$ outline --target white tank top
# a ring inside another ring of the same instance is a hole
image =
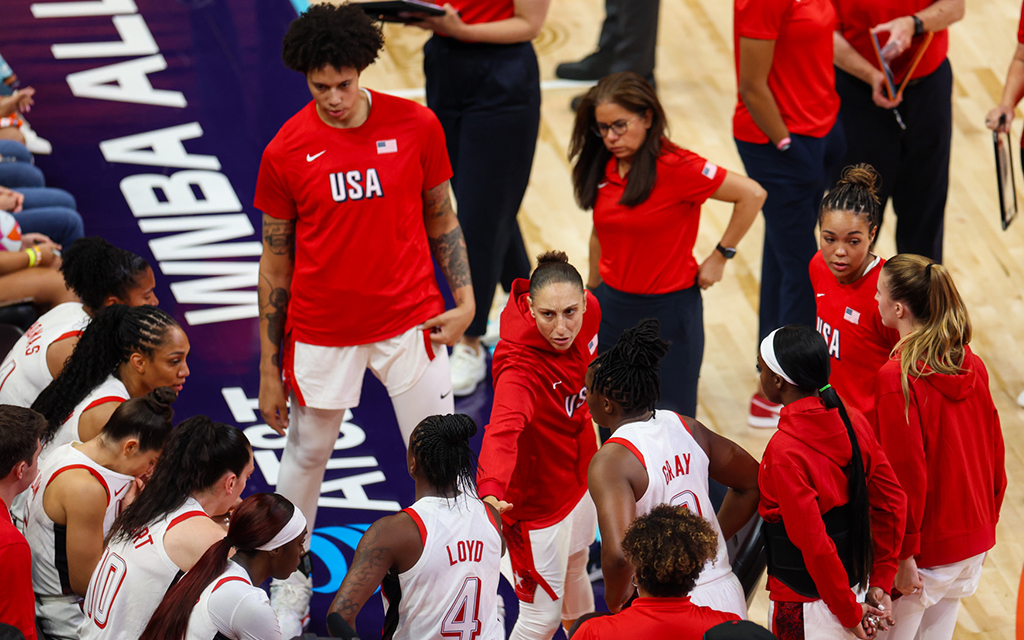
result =
[[[419,640],[425,638],[454,638],[460,640],[504,640],[504,629],[499,623],[497,609],[497,589],[502,543],[487,507],[477,497],[464,494],[453,500],[437,497],[422,498],[405,510],[417,524],[423,544],[422,554],[414,566],[396,577],[388,573],[382,584],[385,618],[383,639]]]
[[[41,392],[53,380],[48,367],[46,357],[49,346],[62,339],[73,336],[79,336],[91,320],[85,312],[81,303],[69,302],[58,305],[40,317],[16,343],[0,365],[0,403],[29,408]]]
[[[116,402],[121,403],[129,399],[129,394],[124,384],[116,376],[110,375],[106,380],[89,392],[83,400],[76,405],[71,414],[60,427],[55,435],[53,440],[44,447],[39,456],[40,468],[58,446],[73,442],[81,441],[78,428],[80,418],[84,412],[96,406],[110,402]]]
[[[29,490],[28,516],[25,534],[32,552],[33,589],[36,594],[47,596],[72,595],[68,572],[67,541],[67,529],[65,525],[56,525],[46,514],[43,503],[46,488],[60,473],[73,469],[86,469],[102,484],[107,494],[107,503],[103,523],[103,537],[107,534],[120,511],[122,501],[134,477],[115,472],[100,465],[69,443],[54,450]]]
[[[198,501],[190,497],[182,506],[158,521],[144,528],[130,540],[118,540],[107,545],[90,581],[83,606],[85,618],[78,630],[82,640],[102,639],[137,640],[180,570],[168,556],[163,541],[166,532],[184,520],[197,516],[208,517]]]
[[[262,640],[281,640],[282,636],[278,620],[265,591],[252,585],[247,570],[230,560],[225,570],[201,593],[189,619],[186,640],[207,640],[255,638]]]
[[[646,515],[656,506],[663,504],[686,506],[689,510],[702,516],[710,522],[718,536],[718,552],[716,557],[708,561],[698,579],[695,589],[731,573],[731,567],[724,538],[708,493],[708,474],[709,458],[690,433],[683,420],[674,412],[659,409],[650,420],[621,425],[606,443],[616,443],[626,447],[637,457],[648,473],[648,488],[636,505],[636,516]]]

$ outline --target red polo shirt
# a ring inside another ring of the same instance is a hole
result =
[[[616,290],[634,294],[662,294],[689,288],[696,283],[698,265],[693,253],[698,231],[701,205],[720,187],[726,176],[726,170],[711,163],[693,152],[677,147],[666,140],[657,163],[657,179],[648,200],[634,206],[619,204],[630,176],[619,177],[616,158],[612,157],[607,165],[604,181],[600,183],[593,213],[595,230],[601,246],[599,272],[603,281]]]
[[[477,24],[495,22],[514,17],[515,13],[514,0],[450,0],[454,8],[459,12],[464,23],[471,24]],[[436,4],[443,6],[447,0],[431,0]]]
[[[935,0],[832,0],[838,16],[838,29],[855,50],[874,66],[878,67],[877,56],[874,51],[870,35],[870,28],[899,17],[911,15],[930,6]],[[948,30],[934,32],[933,38],[911,78],[920,78],[933,73],[946,58],[948,49]],[[924,36],[913,38],[910,48],[890,63],[897,82],[901,83],[913,59],[917,54],[924,40]],[[884,47],[889,35],[883,33],[879,39],[880,46]]]
[[[35,615],[35,600],[32,586],[31,553],[25,537],[13,526],[8,507],[0,500],[0,569],[4,578],[0,583],[0,623],[8,624],[18,628],[24,635],[27,640],[36,640]]]
[[[828,134],[837,119],[839,98],[835,90],[832,37],[836,27],[836,15],[831,0],[734,0],[734,38],[737,81],[739,76],[740,56],[739,38],[776,41],[768,83],[788,130],[793,133],[819,138]],[[761,144],[770,140],[754,122],[742,99],[738,98],[733,120],[733,136],[742,141]]]

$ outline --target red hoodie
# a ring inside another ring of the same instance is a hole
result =
[[[837,409],[827,410],[819,397],[808,397],[782,407],[778,431],[767,445],[761,464],[758,482],[761,493],[759,513],[768,522],[784,521],[790,539],[802,552],[805,563],[822,599],[844,627],[852,627],[861,620],[862,610],[849,586],[848,575],[838,556],[833,540],[826,534],[821,515],[848,502],[848,481],[844,471],[852,456],[852,447],[845,426]],[[848,407],[848,413],[858,439],[866,473],[874,554],[870,585],[890,592],[897,568],[897,556],[905,526],[906,498],[886,457],[873,436],[869,424],[860,412]],[[771,600],[787,602],[809,602],[815,599],[799,595],[769,574],[768,585]]]
[[[513,505],[502,517],[509,526],[518,521],[531,522],[530,529],[544,528],[560,521],[570,512],[585,492],[588,466],[597,449],[597,439],[586,401],[585,378],[587,367],[596,354],[601,313],[597,299],[588,291],[582,327],[570,349],[560,353],[542,337],[530,312],[527,300],[529,281],[518,278],[513,284],[509,300],[501,316],[501,340],[495,350],[492,367],[495,393],[490,422],[486,427],[478,465],[478,491],[480,496],[492,495]]]
[[[984,363],[967,347],[961,373],[957,375],[934,374],[910,379],[909,421],[906,415],[899,359],[890,360],[880,369],[876,386],[879,438],[908,497],[908,517],[900,558],[916,557],[918,567],[931,567],[957,562],[991,549],[995,543],[995,530],[1007,482],[1004,464],[1004,445],[999,418],[990,393],[988,375]]]

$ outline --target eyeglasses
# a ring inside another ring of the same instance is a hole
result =
[[[614,133],[618,136],[625,134],[630,124],[641,116],[638,114],[629,120],[624,121],[620,120],[611,124],[597,123],[591,127],[592,132],[597,136],[604,139],[610,131]]]

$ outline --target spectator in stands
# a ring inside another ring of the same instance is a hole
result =
[[[46,420],[29,409],[0,404],[0,502],[0,571],[0,621],[17,627],[28,640],[36,640],[34,598],[32,589],[31,558],[29,546],[24,537],[13,525],[8,508],[14,497],[26,489],[37,476],[37,458],[41,447],[40,438],[46,427]]]
[[[31,300],[43,313],[56,305],[76,300],[74,294],[67,288],[59,271],[60,261],[58,253],[61,247],[42,234],[23,234],[21,238],[21,250],[0,250],[0,304],[10,303],[25,300]],[[0,210],[0,219],[11,214]],[[20,224],[17,231],[12,232],[16,238],[20,233]],[[5,238],[5,243],[13,241],[9,238]]]
[[[28,87],[15,92],[9,96],[0,97],[0,140],[13,140],[24,145],[25,139],[19,129],[22,121],[19,114],[29,112],[34,102],[35,89]]]

